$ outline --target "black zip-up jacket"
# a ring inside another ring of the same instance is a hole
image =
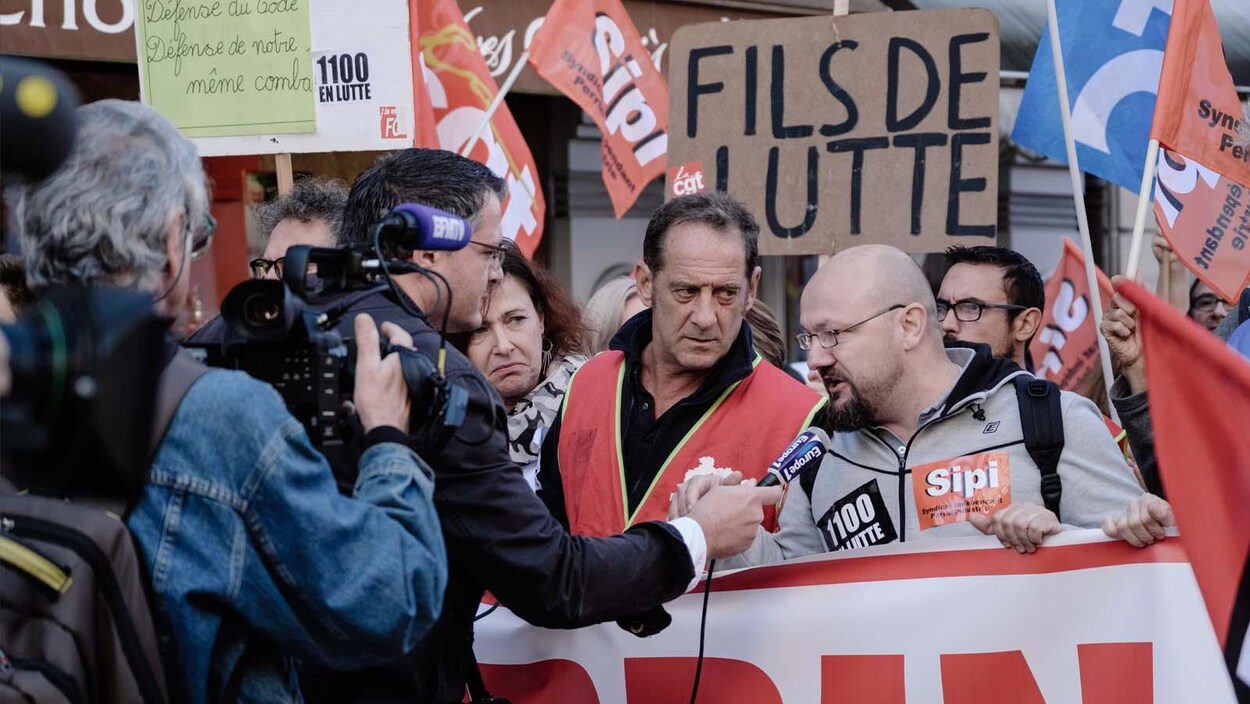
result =
[[[652,340],[652,311],[644,310],[625,323],[610,342],[609,349],[623,352],[625,356],[626,382],[622,391],[622,449],[627,492],[627,507],[631,513],[644,498],[653,480],[668,457],[690,430],[726,390],[752,373],[755,352],[749,326],[744,323],[735,341],[698,390],[673,406],[660,418],[655,418],[655,400],[641,382],[642,352]],[[553,424],[543,444],[539,473],[540,495],[554,516],[567,528],[568,522],[558,456],[561,414]]]
[[[429,702],[461,702],[464,695],[474,616],[486,589],[519,616],[533,624],[551,628],[574,628],[619,618],[680,596],[694,577],[690,554],[677,530],[665,523],[648,522],[617,536],[597,539],[570,536],[544,507],[509,456],[505,408],[498,394],[466,357],[448,345],[446,367],[448,381],[466,386],[470,399],[464,424],[454,437],[439,446],[412,446],[435,471],[434,499],[448,551],[449,579],[442,615],[428,637],[406,659],[380,671],[354,673],[338,680],[344,689],[320,681],[303,689],[310,701]],[[354,315],[368,312],[377,322],[392,321],[412,334],[416,348],[436,358],[440,337],[425,321],[404,311],[390,294],[375,294],[353,305],[338,327],[344,337],[351,337]]]

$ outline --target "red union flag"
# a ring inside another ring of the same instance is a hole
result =
[[[1054,381],[1063,389],[1088,394],[1101,373],[1098,338],[1083,254],[1080,248],[1069,239],[1064,237],[1062,256],[1045,289],[1046,305],[1038,332],[1029,348],[1038,376]],[[1113,290],[1110,280],[1098,269],[1097,274],[1101,299],[1104,309],[1109,306]]]
[[[1224,343],[1139,286],[1127,282],[1119,291],[1138,308],[1158,465],[1201,592],[1241,700],[1250,701],[1250,659],[1243,653],[1250,616],[1250,575],[1246,571],[1250,542],[1250,435],[1246,431],[1244,408],[1250,407],[1250,365]]]
[[[1151,134],[1161,145],[1156,176],[1154,210],[1162,232],[1187,267],[1224,299],[1232,302],[1250,280],[1250,147],[1238,138],[1238,128],[1242,126],[1243,114],[1224,56],[1216,19],[1207,0],[1176,0],[1168,35]]]
[[[409,0],[410,32],[412,41],[416,127],[415,146],[461,152],[476,132],[498,90],[481,55],[475,38],[454,0]],[[501,104],[469,156],[507,181],[509,193],[503,208],[503,229],[506,237],[515,241],[527,256],[532,256],[542,236],[545,213],[545,203],[536,167],[528,147],[506,105]]]
[[[648,182],[664,173],[667,152],[668,90],[663,77],[655,67],[636,29],[619,0],[556,0],[531,44],[529,62],[537,72],[589,114],[602,131],[603,178],[618,219],[626,213]]]

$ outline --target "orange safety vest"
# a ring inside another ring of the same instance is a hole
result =
[[[558,452],[560,470],[570,531],[576,535],[600,536],[616,535],[637,522],[666,519],[671,495],[690,469],[700,466],[700,458],[709,457],[718,465],[736,469],[748,478],[763,478],[770,464],[802,430],[809,426],[815,413],[825,403],[823,397],[756,356],[753,373],[726,390],[687,433],[661,467],[637,509],[630,515],[627,510],[621,431],[622,388],[625,381],[625,357],[621,351],[608,351],[595,356],[580,368],[569,383],[562,412]],[[765,528],[772,528],[774,511],[766,511]]]

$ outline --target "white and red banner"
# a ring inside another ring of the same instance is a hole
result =
[[[1100,531],[1076,531],[1052,537],[1035,555],[1019,555],[990,538],[955,539],[826,555],[713,578],[698,702],[870,704],[1143,704],[1171,702],[1233,703],[1235,699],[1224,660],[1179,537],[1142,550],[1103,538]],[[661,704],[689,702],[696,663],[703,587],[667,605],[674,623],[660,634],[641,640],[610,623],[568,632],[531,627],[502,607],[477,623],[475,650],[489,690],[518,704],[531,702]]]

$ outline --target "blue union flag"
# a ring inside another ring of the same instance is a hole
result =
[[[1140,186],[1172,8],[1172,0],[1057,0],[1056,7],[1078,158],[1082,170],[1136,192]],[[1019,144],[1062,163],[1067,161],[1048,29],[1042,33],[1011,138]]]

